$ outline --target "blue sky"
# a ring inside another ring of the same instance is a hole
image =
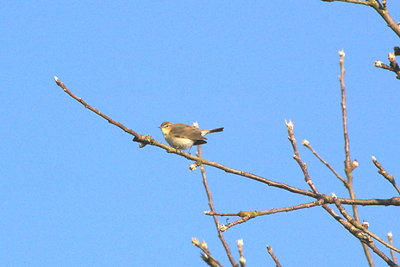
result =
[[[190,244],[192,236],[206,241],[212,254],[226,266],[228,262],[217,236],[213,220],[202,213],[209,209],[199,170],[188,172],[189,161],[154,147],[139,148],[129,135],[87,110],[57,87],[53,79],[55,74],[75,94],[114,119],[142,134],[149,134],[159,141],[164,141],[158,127],[163,121],[190,123],[197,121],[202,128],[225,127],[224,133],[210,135],[203,151],[204,158],[308,190],[294,159],[283,120],[290,119],[295,123],[295,133],[298,143],[305,138],[342,175],[344,158],[340,103],[338,50],[345,50],[347,102],[351,157],[361,164],[354,172],[354,187],[358,198],[387,198],[395,196],[395,191],[377,172],[371,161],[372,154],[397,178],[400,172],[398,130],[400,83],[390,72],[377,69],[372,65],[375,60],[387,61],[387,53],[400,41],[372,9],[363,6],[309,1],[122,1],[117,3],[110,1],[62,1],[8,2],[0,7],[1,60],[0,83],[1,112],[0,187],[0,266],[205,266],[199,258],[199,250]],[[316,208],[261,217],[230,229],[225,236],[237,261],[236,239],[244,239],[244,252],[248,266],[274,265],[265,248],[270,244],[284,266],[367,266],[361,245],[322,209]],[[293,205],[313,200],[206,167],[207,175],[217,211],[263,210]],[[400,214],[398,208],[360,207],[360,218],[370,223],[370,230],[384,238],[392,230],[397,247],[400,239]],[[341,184],[307,149],[301,147],[300,152],[319,191],[344,197],[349,196]],[[392,17],[399,19],[400,2],[389,1]],[[373,256],[377,266],[384,265],[378,257]]]

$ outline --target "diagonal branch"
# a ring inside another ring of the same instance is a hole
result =
[[[393,236],[391,232],[390,231],[387,235],[389,243],[392,245],[393,245]],[[397,259],[394,254],[394,251],[393,250],[389,251],[391,252],[391,255],[394,263],[397,263]]]
[[[348,3],[357,4],[368,6],[374,9],[384,20],[391,29],[396,33],[399,38],[400,36],[400,27],[394,20],[388,12],[386,4],[382,5],[378,0],[323,0],[321,1],[328,2],[344,2]]]
[[[192,155],[181,150],[176,149],[169,146],[163,143],[157,141],[148,135],[141,135],[130,129],[126,127],[120,123],[115,121],[95,108],[91,106],[83,100],[75,95],[55,76],[55,80],[58,86],[62,88],[66,93],[74,99],[81,103],[84,107],[90,110],[106,120],[110,123],[118,127],[127,133],[133,135],[134,137],[133,141],[140,143],[140,147],[144,147],[146,145],[150,145],[159,147],[167,151],[167,153],[171,153],[179,155],[191,160],[195,161],[198,165],[203,164],[215,167],[223,170],[226,172],[234,174],[258,181],[267,185],[281,188],[288,191],[311,197],[315,197],[315,194],[308,190],[304,190],[281,183],[277,182],[246,172],[227,167],[223,165],[216,162],[203,159]]]
[[[120,128],[129,134],[134,136],[134,141],[140,143],[141,147],[145,145],[150,145],[159,147],[163,149],[168,153],[176,154],[198,163],[214,167],[222,170],[226,172],[261,182],[270,186],[276,187],[294,193],[318,199],[321,197],[326,199],[327,203],[334,203],[332,197],[328,195],[319,195],[307,190],[300,189],[286,184],[273,181],[254,174],[228,167],[218,163],[194,156],[181,150],[178,150],[156,140],[147,135],[141,135],[119,123],[115,121],[95,108],[88,104],[80,98],[76,96],[55,76],[55,80],[58,86],[62,88],[66,93],[79,102],[88,109],[105,119],[110,123]],[[341,204],[362,205],[382,205],[387,206],[391,205],[396,206],[400,206],[400,197],[394,197],[390,199],[377,199],[355,200],[340,198]]]
[[[276,267],[281,267],[281,265],[278,259],[274,254],[271,246],[268,245],[267,248],[267,250],[270,255],[274,261],[276,265]]]
[[[332,168],[328,162],[327,162],[314,150],[309,142],[310,141],[304,140],[303,139],[302,144],[305,146],[316,156],[319,160],[331,170],[338,179],[342,181],[345,186],[347,187],[347,183],[345,179],[344,179]]]
[[[393,176],[393,175],[388,174],[387,172],[377,160],[374,156],[372,156],[372,160],[375,165],[378,169],[378,173],[380,174],[386,179],[390,182],[400,195],[400,189],[397,185]]]

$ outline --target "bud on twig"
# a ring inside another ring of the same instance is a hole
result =
[[[352,165],[353,169],[354,169],[359,166],[359,164],[357,160],[353,160]]]
[[[223,224],[222,223],[219,227],[219,229],[221,232],[225,232],[228,228]]]
[[[395,56],[394,53],[389,53],[388,55],[388,59],[391,63],[392,62],[395,60]]]
[[[383,62],[382,62],[378,60],[374,62],[375,67],[382,67],[383,66]]]
[[[201,246],[204,250],[208,250],[208,247],[205,241],[203,240],[200,245],[201,245]]]
[[[392,232],[388,232],[387,236],[389,240],[391,240],[393,235],[392,236]]]
[[[243,239],[239,239],[238,241],[237,239],[237,245],[239,250],[241,250],[243,247]]]
[[[190,171],[193,171],[199,166],[195,163],[191,164],[189,167]]]
[[[196,246],[199,246],[199,242],[198,238],[192,238],[192,244]]]
[[[310,145],[309,141],[307,140],[303,140],[302,142],[302,146],[303,145],[307,147],[311,146]]]
[[[369,223],[365,221],[362,223],[362,226],[366,229],[370,228],[369,227]]]
[[[293,130],[294,123],[291,121],[290,120],[288,121],[285,120],[285,125],[286,123],[287,128]]]

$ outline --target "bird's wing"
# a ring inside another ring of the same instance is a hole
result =
[[[197,128],[193,126],[182,124],[175,124],[173,128],[170,132],[174,137],[184,137],[188,138],[192,140],[205,140],[206,138],[201,135],[201,131]]]

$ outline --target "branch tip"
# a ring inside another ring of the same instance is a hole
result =
[[[357,160],[353,160],[352,163],[352,165],[353,169],[354,169],[359,166],[359,162]]]
[[[189,167],[190,171],[194,171],[197,167],[198,165],[195,163],[191,164]]]
[[[288,122],[285,118],[285,123],[288,129],[293,129],[294,124],[295,123],[290,120]]]
[[[388,232],[387,235],[388,238],[391,239],[392,239],[392,235],[393,237],[392,232]]]
[[[244,243],[243,244],[243,239],[239,239],[238,241],[237,239],[237,245],[239,249],[242,248]]]
[[[388,60],[391,62],[395,60],[395,54],[390,52],[388,55]]]
[[[383,65],[383,62],[378,60],[377,59],[374,63],[375,68],[376,67],[380,67],[380,69]]]
[[[310,145],[310,144],[308,140],[303,140],[302,142],[302,146],[303,145],[307,147]]]
[[[224,232],[228,229],[227,226],[226,226],[223,224],[222,223],[219,227],[219,231]]]
[[[198,238],[193,237],[192,240],[192,244],[196,246],[200,246],[198,245],[200,244]]]

